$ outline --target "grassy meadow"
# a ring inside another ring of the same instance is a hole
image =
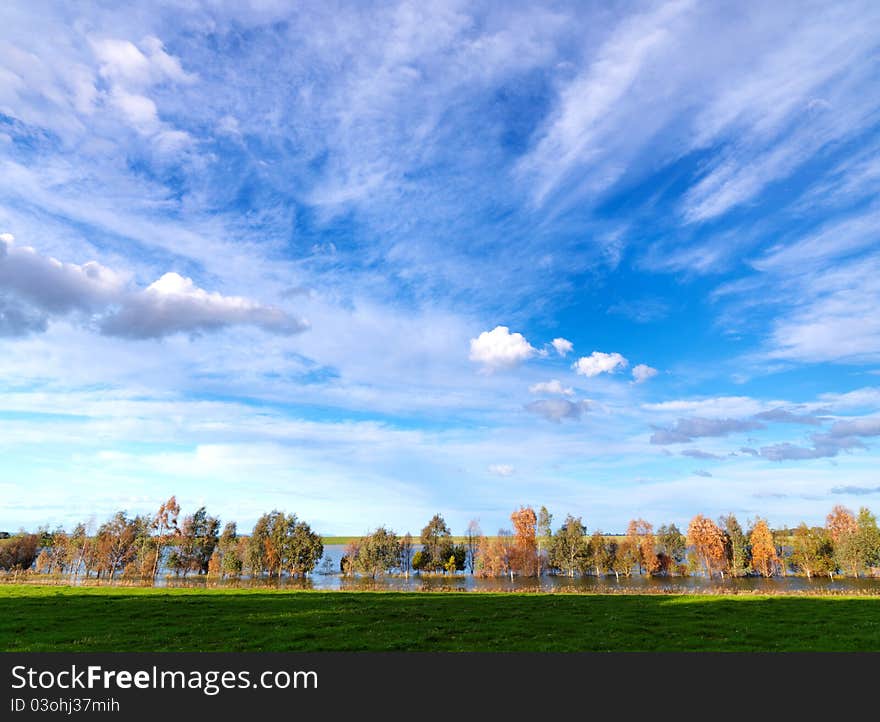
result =
[[[880,651],[880,598],[809,596],[459,593],[326,592],[254,589],[181,589],[0,585],[0,651],[326,651],[330,650],[421,651]]]

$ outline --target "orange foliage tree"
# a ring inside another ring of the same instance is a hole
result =
[[[772,533],[766,521],[758,518],[749,537],[752,555],[752,567],[765,577],[771,577],[780,565],[780,560],[777,554]]]
[[[687,537],[688,543],[693,547],[695,552],[702,562],[707,574],[711,578],[715,570],[719,571],[723,579],[726,559],[726,541],[724,532],[712,520],[698,514],[691,521],[688,528]]]
[[[514,542],[511,563],[514,573],[524,576],[537,576],[539,563],[537,551],[536,532],[537,515],[531,507],[522,507],[517,511],[515,511],[509,516],[514,527]]]
[[[826,527],[830,535],[832,540],[835,544],[839,543],[842,539],[857,531],[857,522],[855,516],[852,511],[841,505],[836,505],[826,517]]]
[[[479,577],[496,577],[508,575],[513,576],[512,560],[514,555],[514,547],[509,530],[499,530],[498,535],[491,539],[482,535],[479,542],[479,548],[475,568],[475,575]]]
[[[642,519],[630,520],[626,533],[627,541],[636,554],[640,573],[644,572],[650,575],[657,573],[660,567],[660,562],[656,553],[656,541],[651,524]]]

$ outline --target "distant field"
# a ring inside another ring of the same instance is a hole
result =
[[[355,540],[363,538],[359,536],[323,536],[322,540],[325,545],[345,545]],[[452,539],[455,544],[462,544],[466,542],[466,538],[462,536],[453,536]],[[619,542],[625,538],[623,535],[604,535],[608,538]],[[413,537],[415,545],[419,543],[419,537],[416,533]],[[494,540],[496,536],[488,536],[487,540]],[[589,535],[585,538],[589,539]]]
[[[880,651],[880,599],[860,597],[722,596],[333,592],[127,588],[94,588],[0,585],[0,651],[311,651],[334,650],[556,651]]]

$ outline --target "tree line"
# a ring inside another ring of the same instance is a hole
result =
[[[84,523],[77,524],[72,531],[40,529],[36,534],[19,533],[0,540],[0,570],[26,570],[32,568],[38,573],[63,574],[111,580],[119,576],[141,579],[155,579],[163,568],[175,576],[199,575],[238,577],[244,574],[254,577],[302,576],[311,572],[323,554],[322,538],[296,516],[275,510],[259,517],[250,535],[239,535],[236,522],[228,522],[221,528],[221,522],[203,507],[181,518],[180,507],[173,495],[154,514],[129,517],[125,511],[119,511],[90,534]]]
[[[510,514],[512,529],[502,529],[494,536],[485,536],[475,519],[457,543],[441,514],[433,515],[416,540],[410,533],[399,536],[385,525],[347,544],[338,571],[347,576],[471,573],[478,577],[539,577],[546,573],[570,576],[684,576],[699,573],[711,578],[800,574],[810,577],[859,576],[880,574],[880,532],[875,515],[865,506],[857,512],[835,505],[823,526],[800,525],[794,529],[771,529],[765,519],[756,518],[744,529],[733,513],[716,520],[697,514],[683,532],[674,523],[656,528],[642,518],[630,520],[624,535],[608,535],[599,530],[588,531],[581,518],[568,515],[555,531],[552,516],[544,506],[537,513],[526,505]],[[112,580],[118,577],[155,579],[162,569],[175,576],[204,575],[225,578],[273,578],[306,576],[314,571],[324,552],[323,540],[304,520],[277,510],[261,515],[250,534],[240,535],[235,522],[223,524],[203,507],[182,518],[175,496],[169,499],[152,515],[129,516],[120,510],[90,535],[82,523],[71,531],[42,529],[36,534],[19,533],[0,540],[0,569],[76,575]]]

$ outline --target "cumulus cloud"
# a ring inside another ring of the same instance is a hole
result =
[[[556,351],[558,355],[564,357],[573,350],[573,343],[566,339],[560,337],[552,340],[551,344]]]
[[[559,423],[563,420],[568,419],[579,419],[582,415],[589,407],[589,403],[584,400],[578,402],[574,402],[564,399],[544,399],[532,402],[526,405],[525,409],[531,413],[535,414],[555,423]]]
[[[94,261],[80,265],[62,262],[54,258],[38,254],[33,247],[16,245],[12,234],[4,233],[0,239],[0,290],[33,307],[49,313],[64,313],[74,310],[87,310],[107,304],[117,298],[124,286],[124,279],[116,273]]]
[[[100,326],[103,334],[133,338],[157,338],[179,332],[194,332],[215,330],[229,325],[242,324],[254,325],[275,333],[290,334],[305,330],[309,326],[306,322],[292,317],[280,309],[263,305],[241,297],[210,293],[196,286],[190,278],[185,278],[175,273],[166,273],[160,279],[144,289],[125,298],[119,310],[105,317]]]
[[[637,364],[632,370],[632,375],[635,383],[642,383],[657,375],[658,373],[657,369],[656,369],[644,364]]]
[[[710,460],[721,460],[723,457],[716,454],[696,449],[688,449],[681,452],[681,455],[699,459]]]
[[[507,464],[493,464],[488,466],[487,471],[492,474],[503,477],[509,477],[515,472],[515,468],[511,465]]]
[[[591,355],[579,358],[572,366],[576,373],[589,377],[593,377],[603,373],[613,373],[618,367],[624,368],[628,365],[628,361],[620,353],[606,353],[594,351]]]
[[[538,351],[519,333],[510,333],[509,328],[505,326],[497,326],[491,331],[484,331],[476,338],[470,340],[470,360],[482,364],[486,370],[491,371],[496,369],[514,366],[536,355]]]
[[[759,456],[759,452],[755,449],[750,447],[740,447],[739,451],[744,454],[755,456]]]
[[[818,425],[822,423],[820,418],[812,414],[797,414],[780,407],[755,414],[754,418],[764,421],[813,425]]]
[[[574,396],[574,390],[570,387],[564,387],[559,380],[554,379],[546,382],[540,382],[533,385],[529,386],[529,391],[534,394],[544,393],[547,394],[555,394],[567,396]]]
[[[651,444],[659,444],[688,443],[695,438],[724,436],[733,433],[764,428],[763,424],[755,421],[732,419],[715,419],[697,417],[679,418],[671,428],[662,428],[654,427],[655,431],[650,438]]]
[[[0,335],[19,336],[46,331],[50,319],[76,313],[86,320],[95,320],[103,335],[133,338],[157,338],[180,332],[190,333],[213,330],[232,325],[253,325],[275,333],[288,334],[305,330],[309,324],[280,309],[237,296],[226,296],[199,288],[192,280],[173,273],[167,273],[154,283],[142,289],[132,288],[126,277],[94,261],[80,265],[61,261],[40,254],[30,247],[15,245],[12,234],[1,234],[0,239]]]

